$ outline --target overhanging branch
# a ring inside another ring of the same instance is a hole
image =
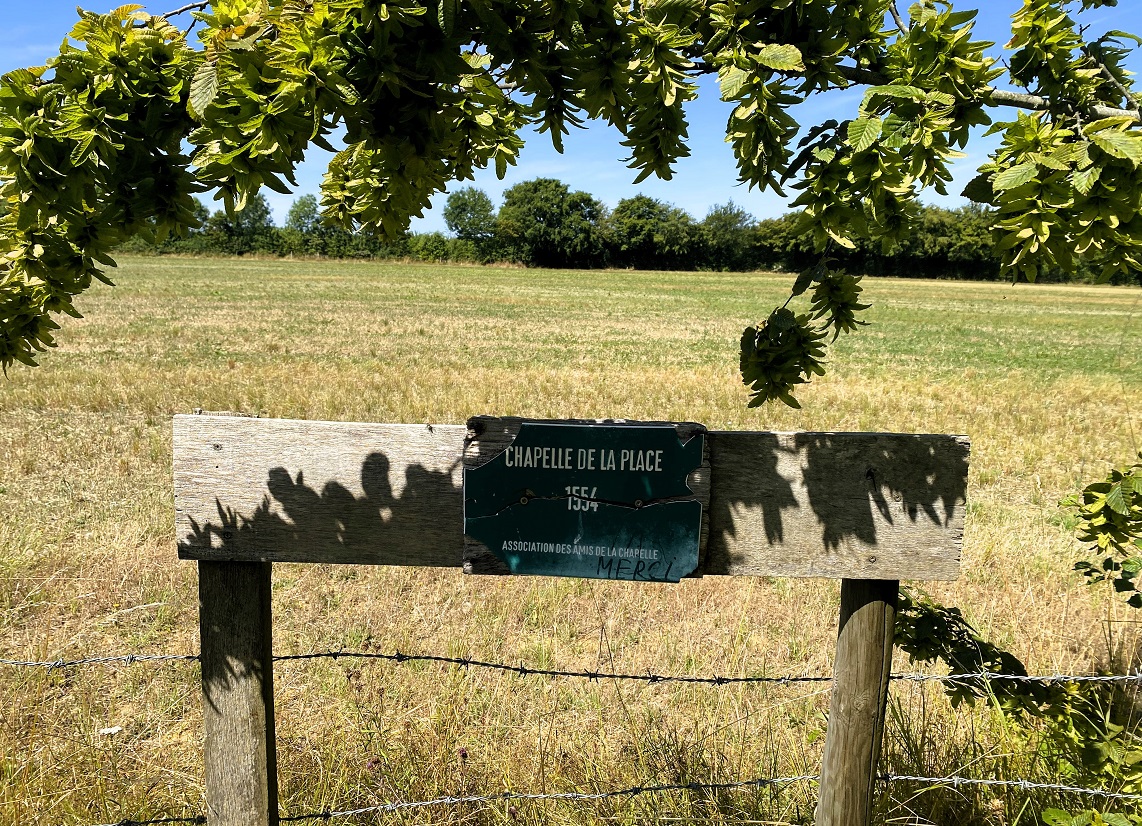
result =
[[[1051,101],[1041,96],[1004,90],[990,89],[985,94],[987,99],[996,105],[1007,106],[1035,111],[1048,111],[1051,107]],[[860,85],[886,85],[890,81],[884,76],[869,70],[856,67],[838,66],[838,71],[847,79]],[[1138,112],[1105,105],[1086,106],[1082,111],[1093,118],[1126,117],[1142,122],[1142,115]]]
[[[191,11],[205,11],[209,4],[209,0],[200,0],[200,2],[190,3],[184,6],[159,16],[163,19],[169,19],[183,13]]]
[[[1090,46],[1083,46],[1083,51],[1085,55],[1097,65],[1103,78],[1107,80],[1123,97],[1131,111],[1138,112],[1139,107],[1130,90],[1110,69],[1105,62],[1101,60]]]

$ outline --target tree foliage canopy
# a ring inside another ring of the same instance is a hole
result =
[[[514,185],[505,191],[497,222],[497,230],[509,259],[545,267],[564,267],[589,266],[604,255],[604,242],[600,230],[606,210],[604,206],[591,195],[582,191],[572,191],[562,182],[549,178],[539,178]]]
[[[609,238],[615,253],[615,263],[620,266],[644,269],[673,269],[684,267],[694,261],[696,249],[701,245],[701,236],[691,217],[683,210],[644,195],[638,195],[620,201],[610,215],[608,224]]]
[[[443,217],[449,230],[458,238],[476,243],[485,243],[493,237],[495,230],[496,211],[490,198],[481,190],[474,187],[463,187],[449,195],[443,213]]]
[[[999,210],[993,233],[1005,265],[1032,280],[1042,267],[1072,267],[1079,256],[1110,274],[1138,267],[1142,235],[1142,134],[1124,58],[1136,38],[1118,31],[1085,37],[1076,15],[1116,0],[1024,0],[1013,18],[1005,80],[1025,93],[993,88],[1005,71],[972,34],[974,13],[940,0],[917,1],[903,18],[891,0],[652,0],[640,3],[588,0],[206,0],[192,4],[198,43],[164,16],[131,4],[106,15],[86,12],[47,67],[10,72],[0,87],[0,286],[0,365],[27,362],[53,343],[54,313],[76,314],[72,299],[105,273],[115,246],[135,234],[160,237],[196,226],[193,193],[215,190],[231,211],[240,210],[263,187],[288,192],[295,167],[312,144],[336,151],[322,186],[321,211],[326,222],[396,236],[450,183],[491,165],[502,175],[521,149],[520,129],[534,125],[560,148],[563,134],[587,118],[605,120],[621,133],[637,181],[654,174],[667,179],[688,150],[685,104],[697,95],[700,74],[717,74],[722,99],[732,105],[726,129],[743,183],[764,188],[792,188],[819,253],[853,246],[855,237],[896,240],[915,219],[918,192],[928,187],[944,193],[953,161],[978,125],[1003,133],[1002,144],[967,192]],[[826,332],[852,329],[859,287],[821,261],[796,280],[795,295],[814,287],[814,310],[799,316],[781,308],[743,337],[742,364],[755,390],[752,403],[783,398],[819,367]],[[817,92],[865,85],[863,101],[849,119],[802,125],[795,106]],[[1019,106],[1027,111],[995,123],[997,106]],[[341,125],[346,145],[337,152],[327,139]]]

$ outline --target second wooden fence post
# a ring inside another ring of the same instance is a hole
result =
[[[206,803],[209,826],[278,826],[277,774],[272,665],[271,562],[223,562],[199,561],[201,657],[204,711]]]
[[[899,584],[897,580],[867,580],[843,579],[841,587],[840,624],[834,670],[835,674],[823,760],[816,820],[817,826],[870,826],[873,792],[884,724],[892,657],[895,618]]]

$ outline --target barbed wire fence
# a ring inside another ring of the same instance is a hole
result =
[[[534,668],[526,665],[485,661],[472,658],[427,654],[390,653],[343,650],[331,650],[309,653],[274,655],[272,660],[279,662],[324,659],[371,659],[399,663],[425,662],[456,665],[466,668],[489,669],[525,676],[539,676],[601,680],[629,680],[653,683],[685,683],[715,685],[759,683],[778,684],[831,682],[834,677],[819,675],[785,675],[779,676],[751,675],[734,677],[724,676],[662,675],[651,672],[639,673]],[[971,680],[1006,681],[1046,684],[1079,683],[1142,683],[1142,669],[1129,674],[1095,675],[1056,674],[1042,675],[1020,675],[987,671],[945,674],[915,672],[893,673],[889,678],[894,681],[917,682],[965,682]],[[121,654],[73,659],[41,660],[21,660],[0,658],[0,665],[19,667],[34,667],[52,670],[85,665],[116,664],[128,665],[147,662],[180,661],[198,661],[200,657],[194,654],[170,654],[156,655]]]
[[[785,675],[705,676],[534,668],[524,665],[442,655],[336,650],[273,656],[274,662],[365,659],[404,664],[420,662],[459,666],[464,669],[483,669],[518,675],[590,680],[638,681],[651,684],[678,683],[717,686],[736,684],[788,685],[802,683],[829,683],[833,676],[796,674]],[[445,796],[426,800],[396,801],[344,810],[328,810],[278,818],[280,822],[326,821],[432,807],[536,801],[571,801],[586,802],[683,791],[702,792],[774,787],[818,781],[819,775],[799,775],[784,777],[766,777],[715,783],[657,784],[601,792],[501,793],[479,796]],[[1142,670],[1127,674],[1065,674],[1019,675],[984,671],[947,674],[908,672],[890,674],[890,680],[905,683],[977,683],[981,681],[1009,681],[1045,685],[1096,683],[1142,686]],[[1013,788],[1023,791],[1040,791],[1117,801],[1142,802],[1142,795],[1062,784],[953,776],[934,777],[885,773],[877,776],[878,781],[890,783],[914,783],[958,789],[965,787]],[[199,662],[199,654],[139,654],[129,653],[54,660],[25,660],[0,658],[0,666],[57,670],[87,666]],[[158,826],[162,824],[207,824],[207,817],[201,814],[182,818],[128,819],[98,826]]]

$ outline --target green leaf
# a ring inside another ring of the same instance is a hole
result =
[[[91,150],[95,136],[93,133],[88,133],[73,149],[70,158],[70,162],[72,166],[80,166],[87,158]]]
[[[1072,822],[1072,818],[1070,814],[1064,811],[1057,809],[1047,809],[1042,812],[1042,817],[1043,823],[1047,826],[1071,826]]]
[[[1099,178],[1101,173],[1101,167],[1093,165],[1083,170],[1076,170],[1072,178],[1072,181],[1076,191],[1083,195],[1088,195]]]
[[[1142,163],[1142,139],[1131,133],[1114,131],[1100,131],[1090,135],[1091,141],[1106,153],[1121,159],[1129,160],[1136,166]]]
[[[1002,191],[1023,185],[1034,179],[1037,172],[1037,165],[1032,162],[1024,162],[1004,170],[996,175],[992,182],[993,188],[997,191]]]
[[[757,62],[769,68],[779,71],[804,71],[804,66],[800,50],[796,46],[789,44],[766,44],[756,53],[752,55]]]
[[[1100,131],[1128,126],[1136,123],[1135,117],[1128,116],[1117,116],[1101,119],[1090,123],[1083,127],[1083,134],[1089,137],[1095,133]]]
[[[793,285],[791,292],[792,296],[798,296],[804,293],[813,282],[816,281],[822,268],[819,264],[805,270],[799,274]]]
[[[1126,484],[1127,480],[1124,479],[1112,485],[1106,496],[1106,504],[1116,513],[1126,516],[1130,515],[1130,499],[1132,498],[1133,488],[1132,483]]]
[[[989,173],[984,173],[977,176],[966,185],[961,194],[965,197],[976,203],[991,205],[995,205],[995,196]]]
[[[1121,39],[1128,39],[1133,41],[1142,46],[1142,37],[1131,33],[1119,30],[1111,30],[1104,35],[1102,39],[1110,38]]]
[[[719,80],[722,99],[726,101],[736,99],[749,78],[749,74],[736,66],[732,65],[722,69],[719,74]]]
[[[218,93],[219,83],[217,62],[212,61],[205,61],[196,71],[192,79],[188,107],[189,113],[198,120],[203,120],[206,108],[212,103]]]
[[[850,122],[848,126],[847,135],[848,142],[855,152],[861,152],[869,148],[881,134],[883,124],[880,118],[875,116],[868,116],[859,118]]]
[[[794,313],[786,308],[779,308],[772,313],[768,325],[770,330],[780,333],[790,329],[795,325],[796,321]]]
[[[875,96],[880,95],[899,99],[922,100],[926,97],[926,93],[922,90],[916,87],[900,85],[885,85],[881,86],[875,86],[866,90],[865,97],[866,102]]]
[[[437,21],[442,32],[447,36],[451,36],[456,12],[457,0],[438,0]]]

